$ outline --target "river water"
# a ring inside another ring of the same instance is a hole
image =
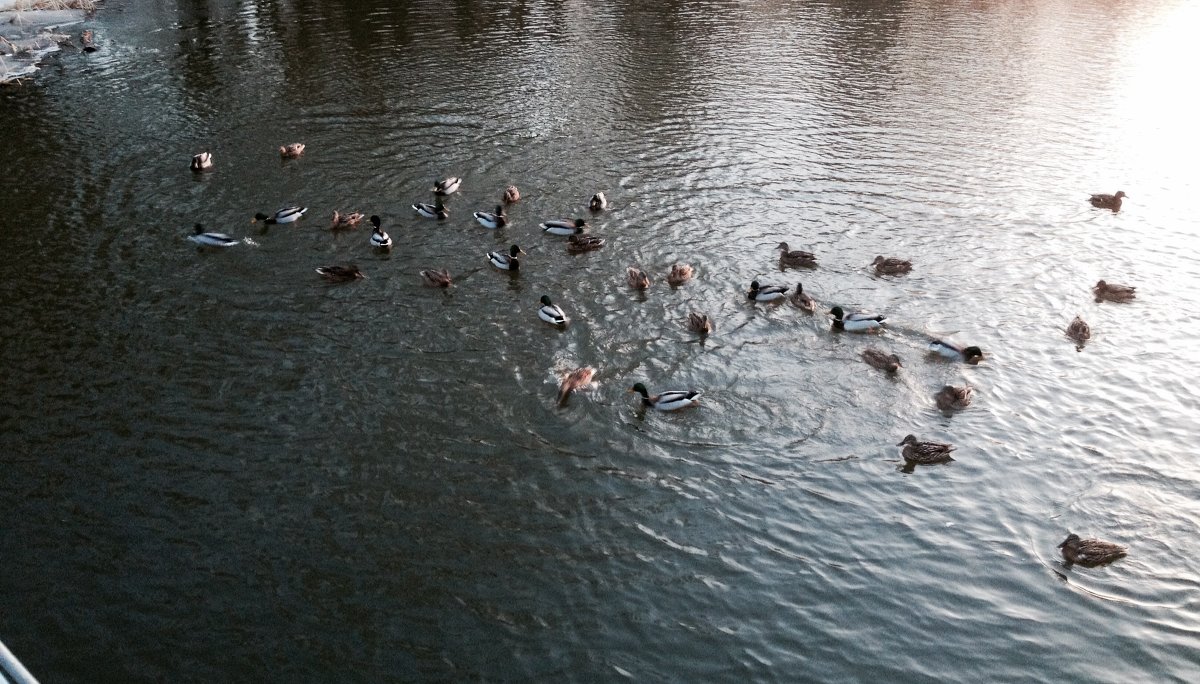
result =
[[[0,636],[44,682],[341,681],[1196,681],[1200,674],[1200,614],[1197,317],[1200,307],[1194,78],[1200,5],[1186,0],[938,2],[276,2],[107,0],[92,21],[101,51],[57,56],[32,83],[0,91],[2,425]],[[829,316],[746,301],[750,280],[804,286],[820,304],[885,312],[891,327],[876,337],[830,331]],[[605,191],[612,207],[589,220],[604,249],[572,257],[537,222],[584,215],[593,192]],[[1055,547],[1071,531],[1128,545],[1129,557],[1104,568],[1065,567]],[[628,387],[641,380],[653,390],[701,388],[702,407],[672,414],[640,410]],[[955,462],[904,472],[897,443],[907,433],[956,444]],[[389,255],[370,251],[367,230],[328,232],[333,210],[378,213],[397,245]],[[437,176],[465,178],[442,223],[412,214]],[[503,232],[481,229],[470,212],[490,209],[510,182],[524,193]],[[983,347],[987,359],[974,367],[927,356],[931,335]],[[555,406],[557,375],[581,364],[597,368],[596,387]],[[200,252],[184,239],[195,222],[248,241],[221,252]],[[937,411],[931,396],[945,383],[973,385],[975,403],[955,416]],[[518,242],[528,254],[518,277],[490,269],[483,254]],[[301,222],[264,231],[249,218],[294,202],[311,208]],[[1089,288],[1100,278],[1139,287],[1132,304],[1094,303]],[[892,379],[859,360],[868,345],[899,353],[905,367]],[[778,269],[777,242],[817,253],[817,269]],[[912,258],[910,275],[879,278],[868,266],[876,254]],[[366,279],[330,286],[313,268],[357,262]],[[681,324],[691,309],[712,314],[718,330],[702,343]],[[574,319],[562,332],[536,319],[543,293]],[[1091,323],[1094,338],[1079,352],[1062,331],[1077,313]],[[418,270],[447,267],[457,278],[448,292],[423,287]],[[1091,208],[1089,193],[1127,191],[1120,213]],[[671,289],[663,276],[677,260],[696,266],[694,281]],[[636,294],[623,279],[632,263],[650,270],[655,283]],[[193,176],[188,158],[211,149],[216,170]],[[307,142],[302,158],[281,162],[278,145]]]

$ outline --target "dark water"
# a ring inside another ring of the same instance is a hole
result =
[[[1200,674],[1196,333],[1200,299],[1194,87],[1200,8],[1189,2],[410,2],[107,2],[92,22],[102,51],[59,56],[33,84],[0,91],[2,425],[0,636],[44,682],[524,680],[555,681],[1195,681]],[[752,279],[803,285],[821,304],[882,310],[893,326],[879,338],[829,332],[828,317],[744,301]],[[613,207],[591,221],[606,248],[573,258],[536,223],[579,214],[600,189]],[[1064,568],[1055,548],[1069,530],[1129,545],[1130,557],[1104,569]],[[904,473],[896,444],[907,432],[958,444],[955,463]],[[398,246],[389,256],[370,252],[365,229],[334,235],[326,230],[333,209],[379,213]],[[640,412],[626,387],[704,389],[704,406],[678,415]],[[440,175],[465,178],[444,223],[415,217],[409,208]],[[925,355],[931,334],[982,346],[989,358],[974,368]],[[472,222],[512,182],[526,195],[499,235]],[[556,407],[557,374],[583,364],[597,367],[597,388]],[[222,253],[200,253],[184,239],[194,221],[249,241]],[[931,397],[945,382],[975,386],[975,404],[953,417],[937,411]],[[303,221],[261,233],[249,217],[294,202],[311,207]],[[778,271],[773,248],[781,240],[819,254],[819,269]],[[490,269],[483,253],[517,242],[529,253],[517,278]],[[1088,288],[1100,278],[1139,286],[1134,304],[1095,304]],[[900,353],[906,367],[892,380],[858,360],[871,344]],[[911,275],[877,278],[867,266],[877,253],[915,259]],[[312,269],[354,260],[368,278],[330,287]],[[534,315],[542,293],[564,305],[574,322],[560,333]],[[681,324],[690,309],[710,312],[719,330],[702,345]],[[1093,325],[1093,341],[1078,353],[1062,331],[1077,312]],[[422,287],[418,270],[448,267],[459,283],[449,293]],[[1124,189],[1130,196],[1120,214],[1090,208],[1087,195]],[[624,285],[624,268],[636,262],[656,277],[644,296]],[[693,263],[697,279],[674,290],[663,279],[672,262]],[[187,158],[208,148],[217,170],[194,178]],[[281,163],[276,147],[304,140],[304,158]]]

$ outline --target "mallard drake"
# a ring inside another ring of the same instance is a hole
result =
[[[451,275],[448,270],[442,269],[429,269],[419,271],[426,285],[437,287],[446,288],[452,285],[452,280]]]
[[[789,250],[789,245],[785,242],[780,242],[777,248],[780,252],[779,262],[781,266],[814,267],[817,265],[815,254],[806,251],[798,250]]]
[[[208,232],[204,231],[202,224],[198,223],[194,225],[194,233],[186,238],[200,246],[211,247],[230,247],[239,243],[239,241],[224,233]]]
[[[393,243],[390,237],[381,227],[381,218],[377,215],[372,215],[369,219],[374,228],[370,240],[373,247],[383,249],[390,249]]]
[[[946,462],[955,460],[949,455],[955,447],[948,444],[929,441],[918,441],[914,435],[909,434],[896,446],[904,446],[902,455],[907,464],[933,464]]]
[[[568,253],[573,254],[577,254],[602,248],[605,244],[605,240],[596,235],[569,235],[566,248]]]
[[[627,281],[630,287],[640,290],[644,290],[648,288],[651,282],[649,275],[636,266],[629,266],[627,269]]]
[[[361,221],[366,217],[362,212],[353,212],[346,214],[341,214],[339,211],[335,210],[332,217],[331,230],[343,230],[356,228]]]
[[[949,359],[960,360],[972,365],[977,364],[984,359],[984,355],[981,349],[977,346],[970,346],[964,347],[948,341],[939,339],[934,339],[929,342],[928,348],[929,352],[936,354]]]
[[[273,215],[269,216],[261,212],[255,213],[254,222],[261,221],[265,224],[269,225],[280,224],[285,224],[297,221],[308,211],[307,207],[292,206],[276,211]]]
[[[1093,288],[1096,301],[1127,302],[1135,298],[1135,287],[1116,284],[1108,284],[1105,280],[1100,280]]]
[[[458,177],[449,177],[435,181],[432,191],[437,195],[450,195],[457,191],[461,185],[462,179]]]
[[[861,356],[866,363],[873,367],[890,373],[894,373],[902,366],[900,358],[895,354],[889,354],[883,351],[873,348],[868,348],[861,352]]]
[[[540,299],[541,306],[538,311],[539,318],[549,324],[559,327],[564,327],[568,324],[568,319],[562,309],[558,306],[553,304],[551,300],[547,295],[543,295]]]
[[[698,405],[702,392],[691,390],[685,391],[679,390],[667,391],[658,395],[650,396],[644,384],[639,382],[630,388],[629,392],[636,392],[641,395],[643,405],[661,411],[672,411]]]
[[[935,401],[939,409],[943,411],[961,410],[966,408],[971,402],[973,395],[973,388],[969,386],[959,386],[945,385],[935,396]]]
[[[608,205],[607,200],[603,192],[598,192],[592,196],[589,202],[589,210],[596,212],[602,211],[606,209]]]
[[[315,269],[317,273],[332,282],[348,282],[366,277],[355,264],[350,264],[345,266],[336,265],[319,267]]]
[[[1066,328],[1066,336],[1075,341],[1080,348],[1089,340],[1091,335],[1090,327],[1078,314]]]
[[[507,217],[503,206],[498,204],[495,208],[495,213],[491,213],[476,211],[473,215],[479,224],[488,229],[496,229],[501,228],[507,225]]]
[[[210,170],[214,167],[212,154],[206,151],[197,154],[192,157],[190,165],[191,170],[195,172],[200,172]]]
[[[759,281],[755,280],[750,284],[750,288],[747,294],[747,298],[752,301],[763,302],[771,302],[783,299],[790,288],[788,286],[770,285],[760,285]]]
[[[674,286],[682,285],[692,278],[694,274],[694,269],[690,265],[684,264],[673,264],[667,276],[667,281],[669,285]]]
[[[690,312],[687,321],[687,326],[690,331],[697,333],[702,336],[706,336],[714,331],[715,326],[709,315],[697,312]]]
[[[526,253],[518,245],[513,244],[507,253],[496,251],[488,252],[487,256],[491,264],[495,267],[502,270],[517,271],[520,267],[520,262],[517,255]]]
[[[815,313],[815,302],[808,294],[803,291],[803,287],[801,283],[797,283],[795,291],[790,298],[790,302],[795,306],[810,313]]]
[[[898,258],[890,257],[877,256],[872,263],[877,275],[900,275],[908,273],[912,270],[912,265],[911,261]]]
[[[281,146],[280,145],[279,152],[282,158],[298,158],[304,153],[306,145],[303,143],[296,142]]]
[[[512,204],[520,201],[521,197],[519,189],[514,185],[508,185],[503,194],[503,202],[506,204]]]
[[[439,220],[443,220],[449,217],[449,212],[441,202],[435,204],[417,203],[410,206],[420,215],[427,218],[435,218]]]
[[[1122,191],[1118,191],[1114,194],[1094,194],[1090,196],[1089,201],[1093,207],[1109,209],[1115,212],[1120,210],[1123,199],[1128,196]]]
[[[590,367],[584,367],[573,370],[562,378],[559,385],[558,402],[559,407],[565,405],[571,393],[587,386],[592,380],[595,373],[595,369]]]
[[[886,316],[866,312],[858,311],[846,313],[840,306],[835,306],[829,312],[834,318],[833,324],[835,328],[851,332],[870,332],[882,329]]]
[[[586,230],[586,222],[583,218],[578,218],[573,220],[568,219],[560,220],[552,220],[546,221],[540,224],[540,228],[545,232],[552,235],[565,236],[573,235],[581,233]]]
[[[1077,564],[1087,567],[1094,567],[1110,563],[1127,555],[1126,548],[1113,543],[1095,539],[1082,539],[1076,534],[1070,533],[1066,539],[1058,545],[1067,564]]]

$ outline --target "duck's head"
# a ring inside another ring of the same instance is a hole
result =
[[[795,289],[795,295],[799,295],[803,293],[803,291],[802,284],[798,282]]]
[[[203,225],[197,222],[194,226],[194,234],[199,235],[204,232]]]
[[[1076,544],[1082,540],[1077,534],[1070,533],[1065,540],[1055,548],[1060,548],[1072,546]]]
[[[510,248],[509,253],[511,257],[515,258],[519,254],[525,254],[527,253],[514,243]]]
[[[505,215],[505,210],[502,204],[495,207],[495,212],[497,216],[504,217]]]
[[[750,285],[750,291],[754,292],[760,290],[760,284],[758,280],[753,280]]]
[[[1103,290],[1107,288],[1107,283],[1104,279],[1098,281],[1094,288],[1098,290]]]
[[[254,217],[254,221],[265,221],[270,217],[265,214],[261,212],[257,212]]]
[[[369,219],[370,223],[378,230],[381,226],[381,218],[377,215],[372,215]]]
[[[972,364],[976,364],[983,360],[984,356],[982,350],[977,346],[970,346],[963,349],[962,353],[965,361]]]
[[[576,218],[573,225],[577,228],[582,228],[586,226],[586,221],[582,218]]]
[[[640,394],[647,399],[649,394],[647,389],[643,383],[638,382],[629,389],[629,392],[636,392]]]
[[[872,263],[872,265],[877,265],[884,262],[884,257],[880,255],[881,256],[876,256]]]
[[[1119,199],[1127,197],[1126,193],[1123,192],[1125,191],[1120,191],[1120,190],[1115,193],[1114,198]]]
[[[547,295],[543,295],[540,299],[541,304],[545,306],[553,306],[551,299]]]
[[[901,446],[911,444],[915,444],[917,441],[915,435],[909,434],[899,443],[895,446]]]
[[[785,252],[789,251],[789,247],[788,243],[784,242],[780,242],[776,249]]]
[[[830,315],[834,316],[836,320],[841,320],[844,316],[844,310],[839,306],[834,306],[829,312]]]

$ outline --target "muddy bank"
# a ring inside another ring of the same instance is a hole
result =
[[[83,30],[83,24],[94,11],[96,4],[91,0],[0,0],[0,84],[17,83],[36,73],[47,56],[67,46],[86,51],[93,51],[97,48],[91,31]]]

